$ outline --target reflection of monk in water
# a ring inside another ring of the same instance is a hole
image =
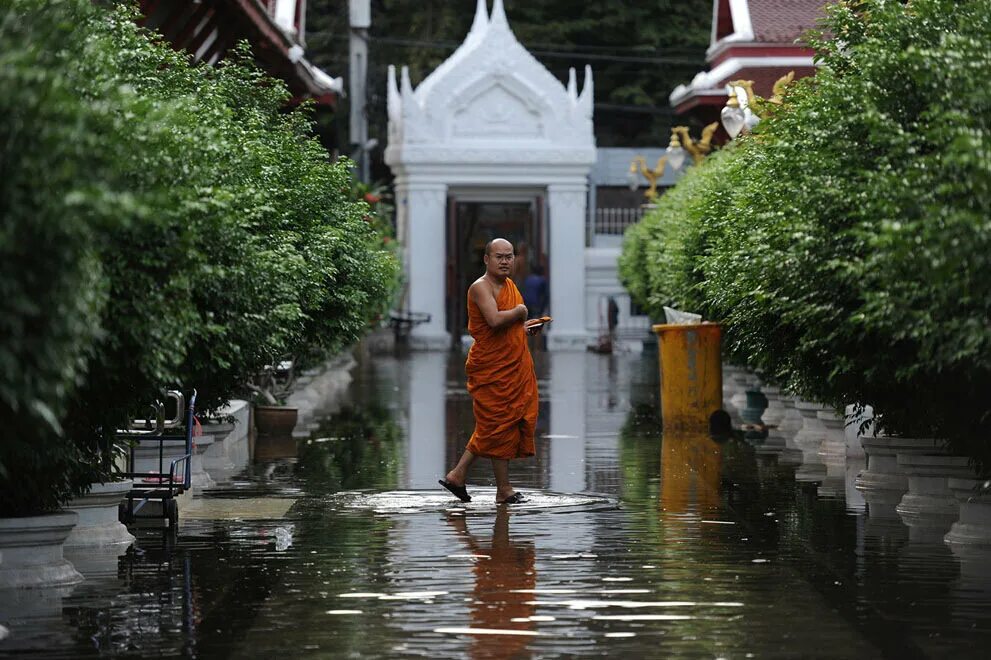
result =
[[[465,486],[468,470],[477,457],[491,458],[496,480],[496,501],[516,505],[525,499],[509,485],[508,460],[533,456],[535,452],[534,436],[538,409],[538,393],[533,361],[526,342],[526,334],[538,335],[541,327],[523,328],[528,312],[521,295],[510,278],[515,258],[513,245],[504,239],[496,239],[487,243],[484,258],[486,273],[471,285],[468,292],[468,329],[474,340],[466,364],[468,392],[472,396],[475,429],[460,462],[439,482],[463,501],[470,501]]]
[[[486,556],[477,558],[474,564],[475,584],[471,609],[471,628],[528,631],[532,630],[533,623],[527,619],[534,614],[535,605],[526,604],[534,599],[533,590],[536,584],[534,544],[527,542],[514,542],[509,535],[509,511],[504,507],[498,507],[491,543],[487,547],[468,532],[465,516],[450,516],[448,521],[465,541],[473,554]],[[475,635],[471,658],[513,658],[525,650],[529,642],[527,635]]]

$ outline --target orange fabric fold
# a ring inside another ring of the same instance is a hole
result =
[[[466,362],[467,387],[473,401],[475,429],[466,449],[478,456],[500,459],[511,459],[533,456],[535,452],[534,436],[538,409],[538,392],[532,357],[527,346],[526,334],[522,322],[492,330],[469,295],[468,300],[468,329],[474,340]],[[497,299],[498,311],[506,311],[524,302],[513,281],[508,277]]]

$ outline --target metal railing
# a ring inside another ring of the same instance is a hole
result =
[[[628,227],[639,222],[643,215],[643,209],[635,207],[633,208],[597,208],[593,210],[591,234],[596,235],[608,235],[621,236]]]

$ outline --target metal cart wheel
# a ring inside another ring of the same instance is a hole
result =
[[[165,510],[169,525],[173,529],[177,527],[179,518],[177,501],[174,499],[169,499],[164,501]]]

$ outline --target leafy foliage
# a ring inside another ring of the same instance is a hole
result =
[[[785,110],[762,122],[755,134],[738,145],[717,186],[699,192],[705,202],[668,209],[691,224],[674,232],[662,227],[641,246],[650,229],[639,229],[627,246],[627,262],[635,263],[637,251],[662,250],[668,240],[685,256],[650,262],[647,269],[669,271],[634,283],[633,290],[639,298],[684,299],[697,294],[704,312],[726,323],[728,346],[753,366],[803,395],[838,407],[851,402],[870,403],[881,416],[881,427],[895,434],[944,437],[987,469],[991,464],[991,401],[991,213],[991,136],[986,72],[991,64],[991,1],[918,0],[908,4],[868,0],[832,6],[827,27],[832,37],[816,39],[821,68],[816,77],[798,82],[789,92]],[[673,282],[668,291],[654,283]]]
[[[92,481],[109,477],[110,462],[96,460],[102,436],[118,426],[127,412],[157,397],[164,386],[198,388],[200,409],[220,407],[252,374],[284,355],[326,356],[358,338],[390,302],[398,265],[374,227],[363,220],[367,205],[352,200],[349,162],[332,163],[312,134],[307,110],[284,112],[287,89],[255,68],[246,49],[219,68],[196,66],[134,25],[133,9],[98,9],[85,0],[41,4],[17,0],[0,18],[4,110],[15,119],[3,126],[3,214],[4,288],[1,402],[16,431],[0,456],[1,515],[52,509]]]

